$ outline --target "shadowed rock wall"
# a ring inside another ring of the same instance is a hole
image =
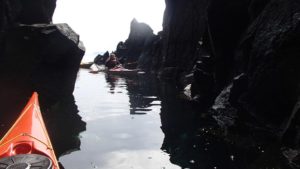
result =
[[[65,95],[72,94],[79,65],[84,53],[84,48],[79,39],[79,36],[66,24],[61,24],[55,25],[51,24],[52,18],[56,4],[56,0],[31,0],[27,1],[13,0],[0,0],[0,6],[1,10],[0,17],[0,54],[1,76],[6,77],[13,78],[18,81],[24,80],[24,83],[30,84],[32,90],[37,90],[42,95],[46,93],[50,94],[58,93],[61,95]],[[48,92],[52,90],[57,90],[57,92]]]
[[[162,76],[167,78],[170,74],[172,75],[186,71],[190,71],[198,57],[199,50],[202,43],[202,36],[206,28],[205,24],[206,20],[206,9],[208,4],[208,0],[191,0],[187,1],[179,0],[172,1],[170,0],[166,0],[166,7],[164,15],[163,27],[162,38],[163,43],[162,52],[162,68],[161,66]]]
[[[240,124],[252,128],[258,128],[268,131],[277,137],[281,144],[290,147],[296,148],[300,146],[299,127],[300,120],[299,109],[299,85],[300,70],[299,43],[300,36],[299,24],[300,2],[296,0],[287,1],[283,0],[255,0],[223,1],[219,0],[201,1],[171,1],[166,0],[166,9],[164,19],[162,59],[162,73],[172,67],[173,72],[165,75],[174,78],[176,83],[183,84],[180,80],[183,72],[194,66],[192,86],[192,98],[200,106],[204,103],[211,107],[214,119],[223,126],[231,127]],[[288,159],[290,168],[299,168],[299,150],[296,156],[290,155],[291,151],[285,151],[283,157]],[[198,41],[202,41],[201,45],[196,45]],[[194,11],[198,4],[200,8]]]

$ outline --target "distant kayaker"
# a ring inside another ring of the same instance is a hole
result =
[[[109,69],[115,68],[121,66],[120,61],[119,63],[118,59],[114,53],[111,53],[105,63],[105,66]]]

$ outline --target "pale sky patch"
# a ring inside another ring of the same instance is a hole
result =
[[[94,57],[96,53],[108,51],[114,51],[119,41],[125,41],[128,37],[130,29],[130,23],[134,17],[139,22],[143,22],[149,25],[153,29],[155,33],[162,30],[163,13],[165,8],[165,0],[57,0],[57,4],[53,19],[53,23],[67,23],[78,33],[86,48],[86,55],[90,55]]]

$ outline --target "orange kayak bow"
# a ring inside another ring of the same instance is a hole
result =
[[[36,92],[34,92],[31,98],[16,121],[0,142],[0,169],[7,169],[20,168],[29,169],[33,168],[50,169],[59,169],[58,161],[56,157],[47,131],[40,111],[38,100],[38,96]]]

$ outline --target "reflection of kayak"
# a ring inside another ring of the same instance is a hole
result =
[[[37,93],[35,91],[19,117],[13,125],[0,142],[0,169],[8,169],[12,168],[29,169],[33,168],[48,169],[59,169],[58,163],[42,117],[39,106]]]
[[[89,74],[90,73],[96,74],[100,72],[105,72],[109,74],[116,75],[133,75],[142,74],[145,72],[143,72],[138,69],[127,69],[121,66],[115,68],[109,69],[108,69],[103,65],[101,65],[93,64],[90,68]]]
[[[92,65],[93,64],[95,63],[93,62],[89,62],[83,63],[84,62],[80,63],[80,68],[82,68],[89,69]]]
[[[137,75],[139,71],[139,69],[128,69],[121,67],[117,67],[119,68],[114,68],[107,70],[108,75],[109,74],[118,75]]]

